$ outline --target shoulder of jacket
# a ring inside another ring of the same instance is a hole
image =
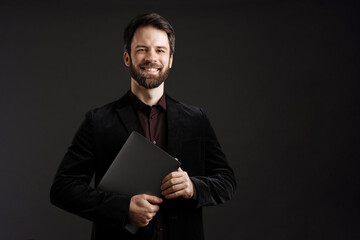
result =
[[[190,116],[203,117],[204,115],[204,114],[203,110],[199,107],[181,102],[172,98],[168,96],[168,102],[167,104],[171,106],[173,104],[175,104],[178,110],[181,111],[181,114],[189,115]]]
[[[92,118],[100,118],[112,115],[116,112],[116,109],[124,105],[129,103],[129,101],[127,97],[127,93],[126,93],[119,99],[111,102],[99,107],[92,109],[87,112],[87,116],[90,115],[91,115]]]

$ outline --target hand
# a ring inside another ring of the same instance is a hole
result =
[[[194,193],[194,186],[192,182],[187,173],[180,168],[179,168],[175,171],[169,174],[163,179],[161,188],[162,192],[162,195],[167,199],[172,199],[180,197],[182,197],[185,199],[189,199],[193,197]]]
[[[135,195],[131,198],[130,202],[129,213],[128,217],[131,224],[139,227],[143,227],[147,226],[159,210],[161,208],[157,205],[162,202],[162,199],[155,196],[145,194],[141,194],[139,195]]]

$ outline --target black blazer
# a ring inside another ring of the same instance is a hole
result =
[[[51,203],[65,210],[83,217],[94,222],[92,239],[135,239],[134,235],[129,234],[125,228],[131,196],[101,191],[89,185],[95,173],[95,187],[105,173],[132,131],[140,131],[137,118],[127,93],[119,100],[88,112],[85,119],[75,136],[57,171],[50,193]],[[197,107],[189,106],[167,97],[167,152],[181,161],[183,170],[187,172],[194,184],[196,192],[196,200],[177,199],[167,200],[163,203],[167,207],[169,239],[193,239],[200,240],[204,238],[203,232],[202,207],[222,203],[231,198],[236,188],[236,184],[233,172],[229,166],[218,142],[214,132],[205,114]]]

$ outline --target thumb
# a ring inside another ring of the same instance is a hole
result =
[[[146,200],[151,203],[154,204],[158,204],[162,202],[163,200],[161,198],[151,195],[145,195],[145,200]]]

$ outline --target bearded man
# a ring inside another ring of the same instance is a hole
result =
[[[124,32],[124,61],[126,66],[130,68],[131,84],[130,90],[118,100],[87,112],[85,119],[75,136],[57,171],[50,193],[51,202],[57,206],[94,222],[92,234],[92,239],[102,240],[123,239],[165,240],[204,239],[202,211],[202,207],[220,204],[230,199],[234,193],[236,186],[234,174],[228,163],[207,117],[200,108],[184,104],[173,99],[164,93],[164,83],[172,66],[175,47],[175,31],[168,21],[159,15],[153,13],[140,15],[131,21]],[[162,197],[143,194],[130,196],[125,194],[102,191],[96,188],[98,184],[132,131],[137,131],[181,162],[181,167],[164,178],[161,185]],[[136,233],[128,231],[129,224],[140,228]],[[95,188],[90,187],[90,182],[95,174]]]

